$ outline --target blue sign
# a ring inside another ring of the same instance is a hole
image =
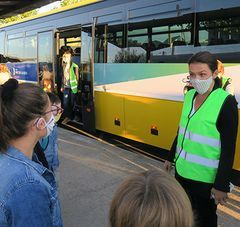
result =
[[[18,80],[23,80],[27,81],[36,82],[38,81],[37,72],[37,64],[35,63],[6,63],[6,64],[8,68],[11,73],[12,77]]]

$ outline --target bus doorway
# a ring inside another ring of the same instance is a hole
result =
[[[95,118],[94,113],[89,113],[89,111],[86,111],[92,95],[90,94],[92,89],[88,86],[91,84],[91,81],[86,81],[82,73],[83,69],[83,65],[81,63],[81,48],[82,44],[81,35],[81,28],[76,29],[66,30],[61,30],[56,33],[57,53],[57,82],[58,92],[61,97],[64,109],[64,117],[63,123],[73,122],[82,125],[83,129],[89,132],[95,132],[95,124],[92,123],[95,122]],[[77,84],[72,84],[72,71],[77,79]],[[70,62],[67,62],[69,58],[65,56],[71,54]],[[76,86],[76,90],[72,89]]]

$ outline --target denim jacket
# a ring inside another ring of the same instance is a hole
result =
[[[0,189],[0,227],[7,227],[12,226],[17,227],[61,227],[62,225],[62,221],[60,207],[53,173],[38,163],[32,161],[14,147],[10,147],[5,153],[0,153],[0,174],[1,178]]]
[[[39,141],[44,151],[45,156],[48,162],[49,168],[51,170],[56,171],[56,170],[59,166],[58,149],[58,145],[57,141],[58,137],[57,130],[57,126],[55,125],[53,130],[49,136],[44,138]]]

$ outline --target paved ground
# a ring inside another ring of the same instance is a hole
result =
[[[70,132],[63,129],[59,129],[60,149],[60,159],[61,163],[60,170],[60,197],[62,209],[62,213],[65,227],[108,227],[108,211],[110,202],[114,192],[121,181],[127,176],[134,173],[152,168],[158,169],[162,168],[162,163],[143,156],[142,155],[133,153],[102,142],[98,141]],[[237,188],[228,203],[227,207],[220,207],[219,212],[219,226],[224,227],[240,226],[240,190]]]

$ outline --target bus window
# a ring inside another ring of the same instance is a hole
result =
[[[127,62],[130,63],[143,63],[147,62],[147,55],[148,51],[150,53],[152,46],[150,42],[149,43],[148,33],[148,29],[146,28],[140,28],[136,27],[133,25],[129,25],[128,28],[127,50]]]
[[[16,35],[11,35],[7,41],[7,53],[5,61],[7,62],[6,64],[9,69],[10,73],[11,71],[11,76],[19,80],[29,81],[33,82],[37,82],[37,64],[36,66],[37,60],[37,41],[36,36],[31,36],[18,38],[18,36]]]
[[[84,27],[83,29],[82,27],[81,39],[82,43],[81,54],[81,70],[80,68],[81,76],[82,80],[87,81],[91,81],[91,68],[92,50],[92,38],[91,27]]]
[[[52,92],[54,89],[54,84],[53,65],[53,36],[51,31],[48,32],[38,33],[38,66],[39,78],[39,82],[41,86],[46,91]]]
[[[5,31],[1,31],[3,32],[0,32],[0,63],[4,63],[5,61],[4,62],[5,48]]]
[[[150,57],[150,62],[160,62],[164,63],[177,62],[185,62],[189,56],[192,52],[193,47],[191,38],[191,34],[192,24],[190,23],[174,23],[170,21],[167,25],[163,25],[159,22],[155,22],[154,27],[152,27],[152,33],[151,37],[154,47],[151,52]],[[177,57],[181,54],[181,58]]]
[[[215,55],[219,59],[225,63],[239,62],[240,40],[240,28],[239,30],[240,17],[238,16],[234,17],[230,17],[216,18],[208,16],[208,18],[204,17],[205,15],[199,14],[199,28],[198,32],[199,40],[200,47],[195,47],[195,52],[200,51],[200,48],[204,48],[204,50],[209,51]]]
[[[106,42],[106,30],[105,30],[107,25],[99,25],[101,26],[96,26],[95,37],[95,63],[106,63],[106,47],[107,49]]]
[[[30,36],[25,38],[24,55],[24,60],[28,62],[35,62],[36,64],[37,60],[37,37],[35,36]]]
[[[219,45],[234,44],[240,43],[240,35],[239,24],[240,20],[239,16],[234,18],[225,18],[217,19],[205,20],[201,20],[199,24],[199,43],[203,46]]]
[[[126,25],[115,25],[113,26],[108,26],[107,31],[107,63],[121,63],[125,62],[125,53],[124,48],[126,44],[125,45],[125,40],[124,33]]]
[[[9,62],[19,62],[23,61],[24,55],[24,45],[22,45],[24,42],[24,38],[16,38],[18,39],[14,39],[8,40],[7,47],[7,55]]]

